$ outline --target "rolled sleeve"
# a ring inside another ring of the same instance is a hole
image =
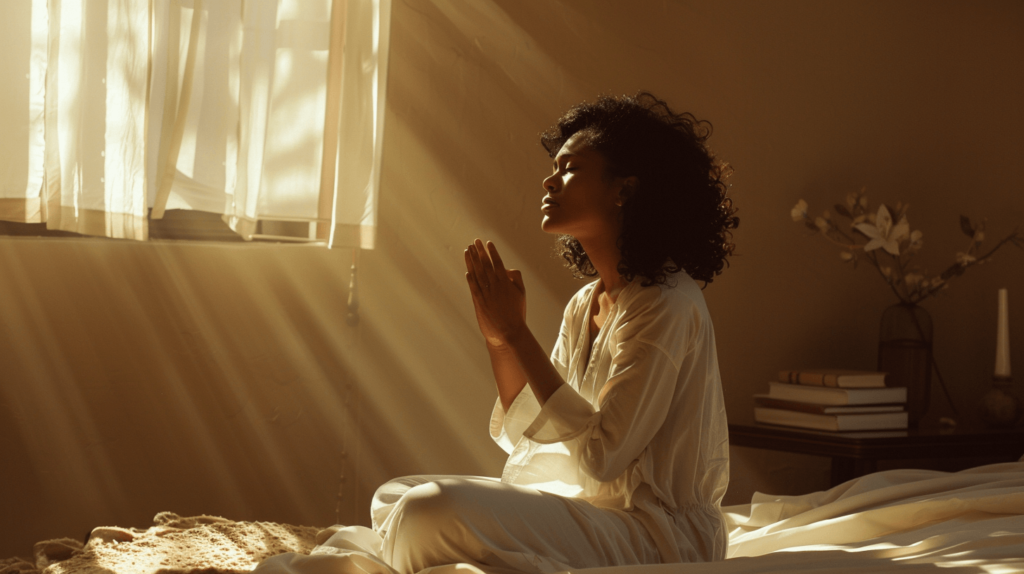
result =
[[[642,342],[634,342],[623,347],[612,367],[612,374],[602,392],[597,409],[568,385],[563,385],[549,399],[523,434],[528,439],[544,444],[574,440],[579,442],[581,468],[590,476],[600,481],[608,481],[618,477],[649,443],[666,418],[676,384],[679,370],[660,348]]]
[[[506,413],[498,398],[494,404],[490,421],[490,437],[504,450],[510,454],[524,435],[524,431],[533,424],[542,411],[541,407],[528,384],[519,393]],[[568,379],[569,347],[569,338],[571,315],[567,309],[561,325],[558,339],[550,357],[551,362],[564,381]]]
[[[541,444],[548,444],[570,440],[585,432],[588,428],[596,424],[600,416],[589,402],[585,399],[568,384],[563,384],[551,395],[532,422],[525,430],[523,435],[532,440]]]
[[[490,436],[502,449],[511,454],[516,445],[524,435],[524,431],[534,422],[541,410],[540,406],[528,384],[517,396],[507,412],[502,407],[500,398],[496,400],[492,411],[490,426]]]

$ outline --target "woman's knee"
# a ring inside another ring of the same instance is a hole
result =
[[[400,520],[402,529],[423,526],[434,529],[443,524],[454,521],[458,521],[465,512],[467,506],[476,506],[469,491],[473,487],[466,482],[456,479],[443,479],[418,485],[408,490],[402,497],[395,509],[401,516]]]
[[[371,504],[371,516],[374,530],[379,530],[385,529],[385,525],[391,522],[390,518],[393,514],[396,506],[406,494],[410,490],[420,485],[425,484],[444,477],[433,475],[413,475],[393,479],[383,484],[375,491]]]
[[[484,506],[479,499],[478,485],[458,479],[443,479],[416,486],[410,489],[395,506],[389,528],[384,540],[385,553],[394,562],[414,571],[428,566],[452,562],[465,561],[470,558],[469,554],[474,523],[480,508]]]
[[[392,509],[383,536],[383,558],[400,572],[415,572],[427,567],[445,563],[462,561],[457,546],[450,536],[459,518],[457,487],[449,481],[442,480],[418,485],[409,489]]]

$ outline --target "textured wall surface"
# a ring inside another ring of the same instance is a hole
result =
[[[146,526],[157,511],[218,514],[237,520],[271,520],[299,524],[366,523],[369,496],[388,477],[411,473],[497,474],[504,458],[485,433],[494,390],[463,277],[462,248],[477,236],[498,242],[508,263],[524,270],[531,326],[544,346],[553,344],[563,305],[580,285],[562,269],[539,225],[540,181],[551,169],[536,136],[571,104],[604,93],[631,93],[642,87],[714,124],[711,146],[736,168],[732,191],[741,219],[732,266],[705,291],[716,329],[729,417],[736,421],[751,420],[751,399],[779,369],[813,365],[873,369],[881,311],[894,300],[877,275],[842,264],[835,249],[789,220],[789,208],[802,197],[819,211],[864,186],[871,200],[909,201],[911,226],[925,232],[921,263],[935,273],[966,246],[956,220],[961,213],[988,220],[990,238],[1024,221],[1024,111],[1024,5],[1017,2],[649,2],[518,0],[407,0],[394,5],[378,249],[360,254],[361,324],[353,329],[344,322],[351,253],[310,247],[0,238],[0,556],[28,553],[31,542],[47,537],[80,536],[95,525]],[[1009,288],[1012,364],[1024,369],[1024,252],[1009,248],[925,305],[934,317],[939,364],[961,409],[968,412],[990,376],[994,357],[996,289]],[[734,447],[730,503],[746,502],[753,491],[799,493],[827,487],[828,461]],[[952,414],[936,391],[929,417]]]

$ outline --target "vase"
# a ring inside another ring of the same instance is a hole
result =
[[[907,409],[910,428],[916,428],[929,407],[932,366],[932,338],[933,330],[931,317],[925,309],[916,305],[900,303],[886,308],[882,315],[879,340],[878,361],[878,371],[887,373],[886,385],[892,387],[907,387]]]

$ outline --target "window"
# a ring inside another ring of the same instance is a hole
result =
[[[373,248],[386,88],[390,0],[167,0],[97,3],[84,0],[33,0],[0,3],[0,41],[8,56],[0,65],[2,106],[0,118],[0,233],[76,234],[141,240],[160,238],[319,241],[338,246]]]

